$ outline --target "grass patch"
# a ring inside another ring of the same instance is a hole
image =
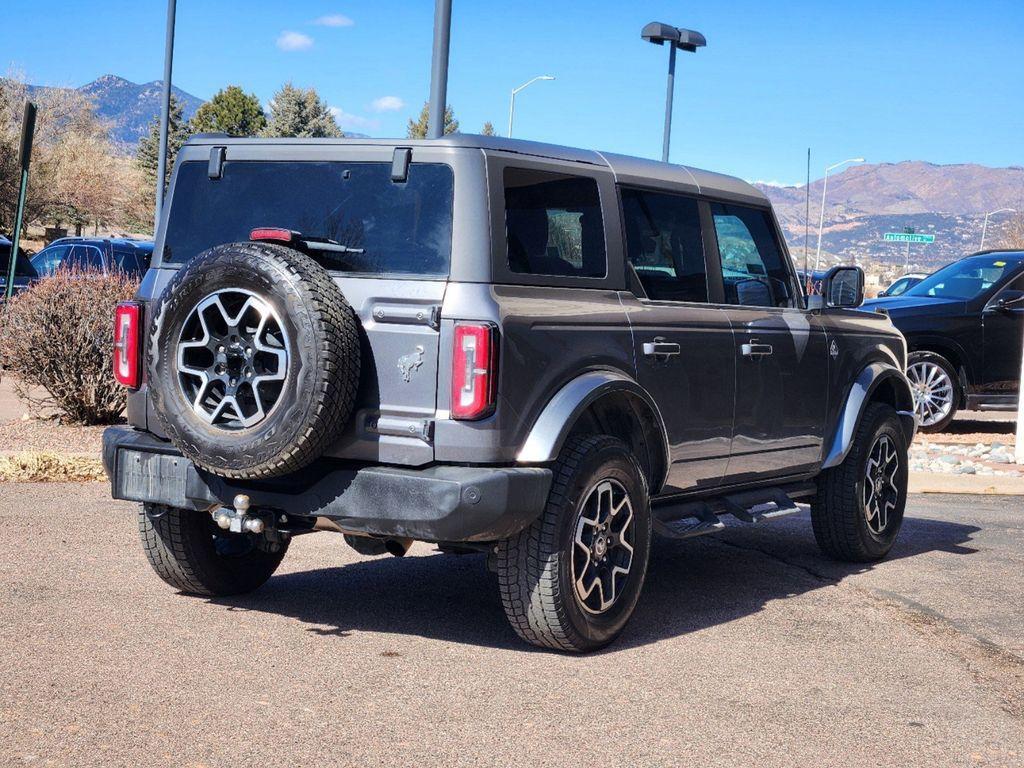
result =
[[[14,454],[0,457],[0,482],[65,482],[98,481],[106,478],[100,459],[90,456],[84,456],[44,451],[24,451]]]

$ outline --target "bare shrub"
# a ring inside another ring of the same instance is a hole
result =
[[[83,424],[101,424],[114,422],[124,410],[126,394],[124,388],[117,384],[111,372],[113,349],[113,316],[117,302],[130,299],[137,289],[137,281],[122,274],[104,275],[96,271],[60,270],[16,297],[0,311],[0,363],[5,373],[14,375],[16,394],[34,408],[54,407],[65,421]],[[48,394],[42,398],[32,397],[30,391],[38,386]]]

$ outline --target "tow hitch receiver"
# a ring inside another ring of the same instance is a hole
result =
[[[218,526],[222,529],[237,533],[246,532],[256,534],[262,534],[266,528],[264,520],[257,516],[249,514],[250,502],[249,495],[239,494],[233,498],[233,508],[221,507],[212,511],[211,514]]]

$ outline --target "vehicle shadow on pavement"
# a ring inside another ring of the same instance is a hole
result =
[[[719,534],[686,541],[655,540],[647,582],[636,612],[620,639],[605,651],[613,652],[712,627],[759,612],[768,603],[838,583],[849,575],[886,567],[886,563],[935,551],[967,556],[976,551],[967,545],[978,526],[907,517],[897,543],[887,560],[871,564],[849,564],[829,560],[818,552],[807,513],[768,525],[731,527]],[[238,610],[267,612],[291,617],[308,625],[308,631],[328,637],[344,638],[353,631],[416,636],[460,643],[522,651],[536,650],[519,641],[505,620],[498,596],[496,577],[487,571],[483,555],[438,556],[366,559],[341,567],[277,575],[254,594],[211,601]]]

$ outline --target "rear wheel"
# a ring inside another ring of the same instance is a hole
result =
[[[536,646],[579,652],[594,650],[612,641],[619,634],[635,608],[646,575],[651,541],[651,520],[647,487],[639,466],[624,443],[610,436],[589,436],[568,441],[554,469],[554,481],[545,510],[529,528],[498,545],[497,566],[502,603],[510,623],[521,638]]]
[[[265,534],[229,533],[217,527],[208,513],[159,505],[145,504],[139,510],[138,525],[144,548],[150,564],[159,577],[174,588],[186,593],[207,596],[221,596],[250,592],[265,583],[278,567],[288,548],[288,540],[272,543]]]
[[[907,376],[913,392],[916,413],[919,421],[919,427],[922,432],[939,432],[945,429],[954,418],[960,399],[958,378],[954,367],[945,357],[932,352],[913,352],[908,357]]]
[[[893,546],[901,526],[906,502],[908,470],[906,438],[896,412],[891,406],[881,403],[870,403],[863,415],[847,458],[838,466],[824,471],[818,481],[818,492],[811,509],[814,535],[822,551],[840,561],[867,562],[883,558]]]

